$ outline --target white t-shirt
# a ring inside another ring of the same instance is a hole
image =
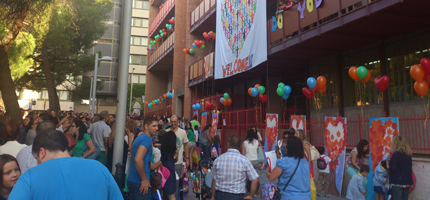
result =
[[[102,151],[106,151],[106,149],[104,143],[104,138],[108,138],[111,131],[110,127],[103,121],[101,120],[92,125],[88,131],[88,133],[90,133],[93,140],[96,144],[98,144],[101,150]]]
[[[258,159],[258,153],[259,143],[258,141],[254,139],[250,144],[247,139],[246,141],[245,139],[244,144],[246,154],[245,156],[251,161],[259,160]]]
[[[262,142],[263,140],[262,141],[262,137],[260,133],[260,132],[257,131],[258,141]]]
[[[331,158],[327,157],[329,156],[322,155],[318,158],[320,158],[324,157],[323,158],[326,162],[327,166],[324,170],[320,170],[319,168],[319,172],[328,173],[330,173],[330,166]]]
[[[186,132],[182,129],[178,127],[175,133],[177,138],[177,144],[179,153],[178,156],[178,161],[175,163],[176,165],[181,164],[185,161],[183,161],[184,148],[184,144],[188,143],[189,140],[188,140]],[[167,132],[171,130],[172,129],[168,129]]]
[[[27,145],[18,143],[18,141],[14,140],[16,141],[10,141],[6,142],[3,146],[0,146],[0,155],[5,154],[9,154],[13,156],[14,157],[16,157],[20,150],[26,147],[27,147]]]

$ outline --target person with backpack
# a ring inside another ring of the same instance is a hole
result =
[[[329,192],[328,192],[330,181],[329,183],[330,163],[336,160],[338,156],[339,155],[337,155],[335,160],[333,160],[327,156],[325,154],[325,148],[323,147],[318,147],[317,149],[320,154],[319,158],[317,160],[317,167],[319,170],[317,193],[318,196],[322,196],[322,189],[324,188],[325,197],[330,197]]]

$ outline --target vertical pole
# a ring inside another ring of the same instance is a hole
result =
[[[131,88],[130,91],[130,96],[129,111],[130,116],[131,114],[132,106],[132,102],[133,86],[133,77],[135,68],[133,68],[132,73],[132,75],[130,79]]]
[[[131,23],[132,4],[132,0],[124,0],[123,9],[123,13],[121,31],[121,43],[120,60],[118,72],[119,72],[118,81],[117,96],[118,100],[117,107],[117,115],[114,144],[115,148],[113,153],[112,172],[116,171],[116,163],[122,163],[123,157],[124,134],[126,110],[127,92],[129,59],[130,47]]]
[[[87,113],[91,113],[91,107],[92,99],[93,85],[93,77],[91,77],[90,89],[89,104],[89,112]]]
[[[97,53],[96,52],[95,57],[94,72],[93,85],[93,89],[91,103],[91,118],[95,117],[94,116],[95,104],[96,88],[97,80],[97,75],[99,54]]]

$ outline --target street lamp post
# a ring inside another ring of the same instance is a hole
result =
[[[91,119],[94,117],[95,105],[96,87],[97,83],[97,75],[98,65],[98,61],[111,61],[114,59],[108,56],[103,56],[103,57],[99,59],[99,55],[98,51],[95,55],[94,75],[94,76],[92,80],[92,91],[90,92],[92,95],[91,102],[90,100]]]
[[[89,100],[89,104],[88,102],[89,106],[89,113],[91,113],[92,109],[92,99],[93,85],[93,77],[91,77],[90,91]]]
[[[132,75],[130,79],[131,84],[130,97],[129,110],[129,114],[131,114],[132,106],[131,108],[132,104],[132,100],[133,86],[133,77],[135,68],[133,68],[132,71]]]

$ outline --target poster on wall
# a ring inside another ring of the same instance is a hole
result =
[[[193,114],[193,119],[196,115],[197,119],[199,117],[198,112],[199,111],[194,111]]]
[[[206,125],[207,123],[207,113],[205,112],[204,111],[201,115],[201,120],[200,125],[201,123],[201,127],[200,130],[201,128],[200,132],[202,132],[202,131]]]
[[[374,171],[383,158],[386,153],[389,153],[393,137],[399,135],[399,128],[398,123],[399,121],[397,117],[387,117],[383,118],[369,118],[370,131],[369,138],[370,147],[370,152],[369,165],[371,169],[368,176],[367,195],[366,199],[371,200],[375,199],[376,195],[374,191],[373,180],[373,175]]]
[[[218,113],[212,113],[212,124],[211,133],[211,137],[213,138],[217,130],[218,122]]]
[[[266,115],[266,128],[265,135],[264,152],[275,150],[276,146],[277,139],[278,133],[278,114],[274,114],[268,113]]]
[[[347,119],[339,117],[325,117],[324,145],[326,152],[325,156],[329,157],[333,161],[330,163],[329,184],[329,194],[335,196],[341,196],[342,185],[344,172],[345,158],[345,154],[347,143]]]
[[[304,115],[291,115],[290,118],[290,127],[295,129],[296,130],[302,129],[306,134],[306,116]]]
[[[213,58],[214,54],[213,52],[204,57],[204,61],[205,77],[206,79],[213,76]]]
[[[243,1],[235,0],[217,0],[216,25],[216,32],[218,35],[215,40],[216,44],[215,49],[215,79],[223,79],[240,73],[248,70],[267,60],[267,32],[266,9],[266,1],[254,0]]]

